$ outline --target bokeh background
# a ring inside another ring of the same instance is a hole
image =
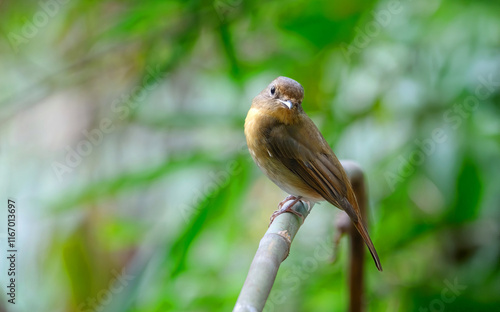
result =
[[[251,160],[246,149],[242,126],[253,97],[278,75],[294,78],[305,87],[304,109],[316,123],[340,159],[354,159],[364,168],[370,191],[369,228],[385,270],[377,272],[370,257],[366,259],[366,302],[368,311],[500,311],[500,3],[493,1],[411,0],[393,1],[254,1],[232,0],[198,1],[110,1],[46,0],[38,1],[0,1],[0,160],[0,197],[1,281],[6,291],[6,199],[15,198],[18,212],[17,302],[9,305],[4,290],[0,294],[0,311],[231,311],[271,214],[285,194],[264,177]],[[291,254],[281,267],[265,311],[345,311],[347,306],[347,239],[333,251],[334,223],[339,211],[328,204],[317,205],[297,235]]]

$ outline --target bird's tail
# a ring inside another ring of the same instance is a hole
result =
[[[342,209],[347,213],[356,229],[363,239],[369,250],[374,260],[376,266],[379,271],[382,271],[381,263],[376,250],[373,244],[366,228],[362,221],[361,215],[359,211],[358,204],[353,192],[351,193],[352,201],[357,209],[354,208],[345,196],[341,202]]]
[[[362,222],[358,219],[358,221],[353,223],[359,233],[363,239],[369,250],[373,259],[378,270],[381,271],[383,270],[381,264],[379,257],[375,248],[367,231],[366,228]]]

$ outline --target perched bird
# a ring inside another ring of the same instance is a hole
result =
[[[304,89],[299,83],[292,79],[285,77],[278,77],[253,99],[252,104],[245,121],[245,135],[250,153],[255,162],[268,177],[272,181],[283,190],[291,195],[280,204],[277,214],[287,211],[297,214],[294,210],[288,210],[291,205],[287,205],[283,209],[283,203],[291,199],[300,200],[308,204],[324,200],[345,211],[362,237],[370,252],[379,271],[382,271],[380,260],[363,222],[354,192],[347,176],[340,162],[314,123],[306,114],[301,105],[304,95]]]

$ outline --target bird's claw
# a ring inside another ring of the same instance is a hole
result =
[[[295,210],[291,209],[298,201],[300,201],[305,205],[307,205],[308,209],[306,210],[310,211],[310,203],[307,201],[303,201],[301,200],[301,196],[296,197],[298,196],[288,195],[284,200],[279,203],[278,208],[271,216],[269,226],[273,223],[274,219],[281,214],[287,212],[289,212],[301,218],[302,222],[303,223],[305,219],[303,215]]]

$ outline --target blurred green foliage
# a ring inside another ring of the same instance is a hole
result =
[[[500,4],[493,1],[255,1],[227,0],[205,1],[81,1],[43,0],[39,2],[0,2],[0,39],[1,198],[15,197],[19,206],[18,302],[13,306],[0,294],[0,311],[231,311],[260,239],[267,227],[268,218],[285,194],[265,178],[249,158],[243,134],[243,122],[253,97],[278,75],[285,75],[299,81],[305,88],[304,110],[313,118],[340,159],[353,159],[364,167],[370,190],[370,230],[385,270],[380,274],[367,258],[366,304],[369,311],[495,311],[500,309],[500,179]],[[282,266],[265,310],[270,311],[344,311],[347,305],[347,244],[343,240],[333,264],[316,256],[320,250],[332,254],[333,223],[338,211],[326,203],[316,206],[297,236],[291,254]],[[2,284],[6,266],[2,260]]]

